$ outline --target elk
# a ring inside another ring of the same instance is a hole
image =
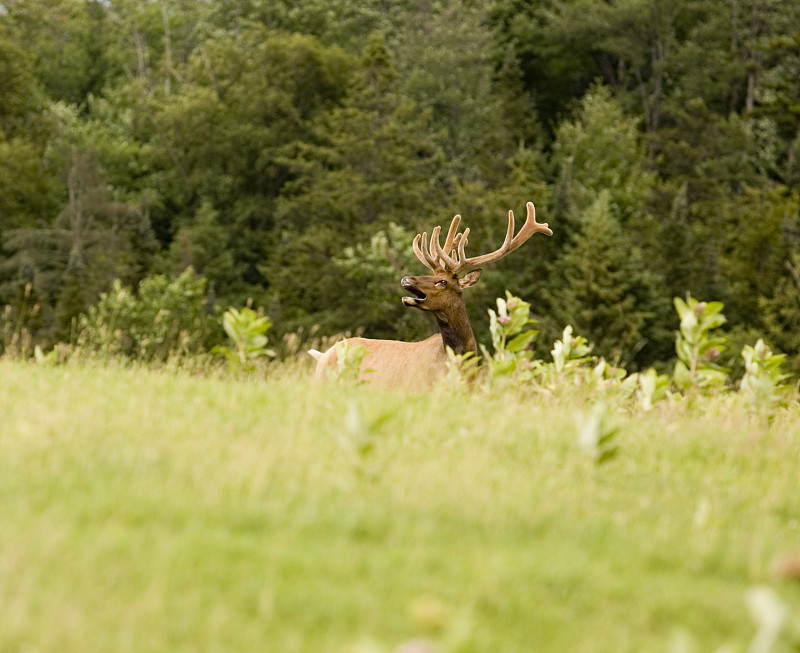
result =
[[[508,226],[504,242],[495,252],[468,258],[464,252],[468,243],[469,227],[459,234],[461,215],[454,215],[443,247],[440,243],[440,226],[433,227],[429,243],[427,233],[417,234],[413,240],[412,247],[417,258],[432,274],[425,276],[404,276],[400,284],[410,294],[401,298],[404,305],[432,313],[441,332],[419,342],[371,339],[356,337],[339,342],[324,353],[313,350],[309,351],[317,360],[315,379],[324,379],[327,366],[337,364],[337,348],[346,343],[351,346],[363,346],[367,351],[362,363],[362,378],[371,383],[386,387],[427,387],[446,370],[448,346],[456,354],[478,351],[462,295],[464,290],[476,284],[482,274],[481,266],[497,261],[518,248],[537,232],[553,235],[546,223],[536,223],[534,203],[528,201],[526,222],[515,236],[515,223],[513,211],[508,212]]]

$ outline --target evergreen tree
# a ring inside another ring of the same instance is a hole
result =
[[[607,191],[621,222],[643,246],[647,243],[648,232],[653,225],[652,219],[648,214],[648,205],[656,183],[656,176],[646,169],[646,157],[640,141],[636,118],[625,117],[620,106],[612,97],[610,88],[598,83],[591,87],[577,107],[574,120],[563,120],[556,129],[552,160],[557,176],[556,184],[562,199],[560,207],[567,219],[580,214],[594,203],[600,192]]]
[[[107,48],[106,39],[110,29],[107,3],[81,0],[4,0],[3,21],[19,43],[36,53],[34,68],[37,78],[52,99],[81,105],[89,94],[100,94],[108,81],[117,71],[106,58]]]
[[[577,333],[588,338],[595,346],[594,352],[626,364],[649,364],[663,355],[664,344],[672,335],[665,327],[665,301],[656,275],[648,271],[640,250],[633,245],[612,212],[610,191],[602,191],[582,217],[580,229],[572,235],[562,255],[552,266],[549,277],[550,282],[544,291],[548,306],[548,323],[558,332],[567,324],[571,324]]]
[[[786,274],[785,261],[789,260],[791,247],[786,235],[797,231],[800,226],[798,195],[780,187],[761,189],[744,186],[742,190],[717,208],[727,226],[723,234],[717,234],[724,242],[719,261],[720,272],[724,285],[723,292],[716,297],[724,302],[726,315],[732,323],[760,328],[761,322],[758,312],[754,310],[755,298],[770,297]]]
[[[221,222],[219,214],[209,201],[204,200],[192,220],[180,227],[171,245],[169,255],[171,265],[176,271],[181,272],[190,267],[206,279],[211,279],[224,288],[230,288],[236,276],[236,267],[230,244],[230,235]]]
[[[787,367],[795,374],[800,374],[800,254],[795,252],[785,263],[785,273],[779,280],[771,297],[761,297],[758,301],[758,309],[762,315],[765,331],[770,342],[782,352],[787,354]]]
[[[440,182],[449,186],[474,183],[480,187],[493,187],[502,183],[508,170],[507,163],[521,141],[532,136],[531,112],[520,111],[524,98],[517,92],[515,100],[509,103],[509,88],[519,82],[513,78],[520,74],[515,59],[515,52],[493,47],[493,38],[485,6],[461,0],[434,2],[411,0],[397,12],[399,30],[392,42],[397,55],[402,92],[431,113],[433,127],[439,132],[438,140],[445,156],[437,176]],[[511,116],[524,119],[522,123],[511,122]]]
[[[121,201],[111,195],[103,173],[101,158],[89,143],[99,135],[87,128],[74,107],[57,104],[49,107],[50,117],[57,126],[59,138],[53,142],[53,163],[61,168],[63,188],[66,196],[56,215],[42,216],[39,221],[4,231],[3,247],[10,254],[0,265],[6,280],[0,288],[0,295],[14,296],[17,288],[31,284],[35,293],[44,303],[41,336],[69,339],[73,320],[115,277],[131,282],[147,263],[153,244],[146,215],[138,203]]]
[[[337,270],[333,261],[348,246],[369,242],[376,232],[393,223],[408,225],[428,216],[437,205],[437,188],[430,183],[441,163],[440,154],[430,133],[430,116],[399,93],[397,76],[382,35],[373,34],[365,48],[362,65],[341,105],[319,119],[316,132],[318,145],[307,147],[291,165],[297,180],[287,184],[275,210],[281,235],[273,248],[273,257],[262,266],[272,289],[272,308],[280,312],[289,327],[318,322],[326,329],[341,329],[365,326],[371,333],[386,334],[373,324],[353,325],[354,303],[371,301],[367,295]],[[384,330],[402,313],[402,305],[397,301],[395,310],[381,321]],[[308,274],[314,275],[315,283],[309,285]]]

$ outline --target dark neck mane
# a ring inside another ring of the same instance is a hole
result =
[[[435,312],[434,314],[440,329],[444,346],[452,349],[455,354],[460,355],[470,351],[477,353],[477,347],[473,332],[466,311],[465,307],[462,302],[459,307],[445,312]]]

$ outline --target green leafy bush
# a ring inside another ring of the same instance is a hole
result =
[[[741,354],[745,364],[745,374],[740,383],[740,391],[746,394],[755,406],[762,408],[770,408],[783,399],[792,388],[782,382],[789,376],[782,371],[782,366],[786,358],[785,354],[774,354],[770,348],[763,340],[759,339],[754,346],[747,345],[743,347]]]
[[[669,376],[657,373],[655,369],[650,368],[646,370],[638,373],[636,377],[637,386],[635,392],[635,397],[639,408],[645,412],[651,410],[655,404],[668,396],[670,381]]]
[[[448,390],[458,390],[471,387],[473,383],[479,376],[481,370],[480,366],[481,358],[471,351],[468,351],[463,354],[455,354],[451,347],[446,348],[448,357],[447,366],[447,370],[444,381],[445,385]]]
[[[146,361],[163,361],[172,356],[190,355],[207,351],[207,344],[215,329],[214,310],[207,305],[206,279],[195,274],[191,267],[172,280],[161,274],[147,277],[140,282],[136,294],[116,279],[109,291],[101,295],[99,301],[78,318],[78,348],[106,356],[118,356]]]
[[[361,345],[351,345],[345,341],[336,346],[337,361],[335,366],[330,366],[326,369],[329,380],[352,384],[358,384],[364,382],[359,379],[361,373],[370,370],[361,370],[362,363],[369,350]]]
[[[590,354],[591,346],[583,336],[573,336],[573,328],[570,324],[563,329],[561,340],[556,340],[551,351],[552,362],[546,362],[538,360],[533,362],[534,372],[534,377],[539,388],[546,393],[551,393],[558,387],[570,382],[580,383],[583,379],[585,370],[592,361]]]
[[[551,353],[553,360],[554,371],[558,374],[575,369],[590,360],[591,346],[584,336],[573,336],[573,327],[567,324],[562,334],[562,339],[555,342]]]
[[[223,327],[232,342],[232,347],[220,345],[213,348],[212,352],[223,354],[226,358],[232,370],[237,371],[254,372],[254,360],[263,357],[275,357],[275,351],[266,348],[268,339],[265,334],[272,325],[267,316],[260,316],[248,306],[240,311],[234,308],[228,309],[223,316]]]
[[[725,323],[726,319],[722,312],[723,306],[722,302],[700,302],[687,293],[686,302],[676,296],[673,301],[680,320],[680,326],[676,336],[675,348],[678,359],[673,374],[674,383],[683,390],[697,389],[707,391],[724,386],[728,378],[727,369],[718,364],[719,355],[724,351],[727,339],[712,332]]]
[[[497,299],[497,312],[489,308],[491,338],[494,352],[490,354],[486,347],[481,345],[484,360],[488,368],[490,380],[495,381],[503,378],[507,379],[513,376],[516,380],[523,381],[532,379],[532,367],[530,362],[534,353],[527,349],[538,334],[537,330],[524,328],[535,323],[530,317],[530,304],[514,296],[506,290],[506,297]]]

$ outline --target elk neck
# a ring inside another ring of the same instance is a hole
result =
[[[477,347],[472,328],[463,301],[459,301],[457,304],[445,310],[434,312],[442,337],[445,347],[449,346],[455,354],[460,355],[470,351],[477,353]]]

